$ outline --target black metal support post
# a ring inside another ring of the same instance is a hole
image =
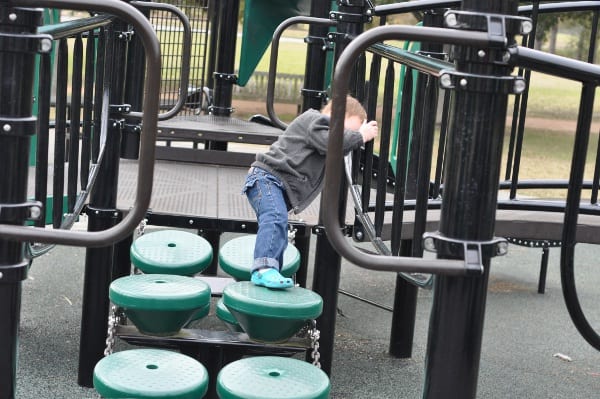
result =
[[[308,34],[311,39],[308,42],[305,71],[305,75],[303,95],[302,112],[311,108],[316,109],[320,109],[325,99],[322,94],[325,87],[327,52],[325,42],[320,41],[319,38],[326,39],[329,27],[319,24],[310,25]],[[331,1],[312,0],[311,5],[310,17],[327,18],[330,10]]]
[[[127,52],[127,35],[123,35],[129,25],[122,22],[116,22],[106,31],[106,64],[98,67],[104,68],[104,78],[105,86],[96,90],[109,90],[109,104],[110,113],[107,120],[104,158],[100,165],[100,169],[94,189],[91,194],[88,210],[88,231],[100,231],[108,229],[118,223],[121,214],[116,210],[119,163],[122,130],[124,123],[123,115],[119,111],[124,101],[124,83],[126,78]],[[92,379],[94,365],[102,358],[105,347],[106,331],[109,308],[108,288],[111,282],[115,256],[115,247],[87,248],[85,266],[78,379],[78,383],[83,386],[91,387],[93,383]],[[103,126],[98,126],[97,135],[103,130]]]
[[[438,96],[436,84],[432,78],[420,73],[417,78],[416,112],[412,137],[406,189],[406,199],[416,199],[418,204],[416,216],[415,230],[412,237],[421,237],[425,230],[431,166],[431,155],[434,137],[434,128],[437,105]],[[398,276],[396,280],[394,303],[394,309],[391,328],[389,354],[401,358],[410,358],[412,353],[417,302],[418,287]],[[424,13],[423,26],[438,27],[443,26],[443,9],[429,10]],[[443,51],[441,44],[423,42],[421,46],[421,52],[435,58]],[[403,253],[404,256],[422,257],[423,250],[419,240],[404,243],[402,247],[409,247],[410,253]]]
[[[215,71],[213,75],[214,83],[214,89],[213,94],[214,102],[209,111],[215,115],[229,116],[233,111],[231,107],[232,103],[233,86],[238,78],[234,74],[235,53],[237,33],[239,5],[239,0],[217,1],[218,25],[218,29],[212,31],[212,34],[218,35]]]
[[[321,330],[320,341],[321,367],[327,374],[331,374],[335,331],[335,324],[337,312],[337,291],[339,287],[341,264],[341,258],[325,235],[318,235],[316,244],[313,283],[312,289],[323,298],[323,313],[317,320],[317,327]],[[363,22],[362,17],[365,13],[367,2],[357,1],[350,5],[346,2],[340,2],[338,15],[348,16],[353,14],[354,18],[351,22],[348,18],[339,19],[338,24],[336,46],[336,58],[343,51],[350,37],[360,34],[363,30]],[[340,211],[339,219],[344,223],[347,198],[346,186],[342,185],[339,195]],[[325,207],[322,200],[320,207],[319,225],[324,220],[323,213]],[[351,87],[356,86],[351,83]]]
[[[447,239],[465,242],[481,243],[493,239],[502,148],[509,91],[493,88],[494,81],[510,74],[511,69],[501,61],[506,49],[482,49],[455,45],[453,52],[457,70],[463,77],[458,80],[454,93],[447,149],[446,170],[440,227],[440,242],[437,246],[439,259],[459,259],[468,255],[452,249]],[[427,399],[452,397],[461,398],[475,398],[477,385],[491,253],[478,248],[485,272],[481,276],[456,277],[440,275],[436,278],[427,346],[426,369],[423,397]],[[481,21],[491,14],[486,29],[489,35],[506,35],[509,45],[513,44],[513,33],[500,15],[516,16],[518,1],[464,0],[461,9],[469,13],[455,15],[445,20],[450,27],[475,26],[475,20]]]
[[[0,47],[0,123],[0,168],[3,172],[0,178],[0,223],[23,225],[30,211],[26,203],[27,199],[28,161],[31,136],[35,133],[35,120],[32,116],[32,107],[35,54],[41,43],[39,37],[35,37],[36,28],[42,24],[42,9],[13,8],[3,2],[0,6],[0,35],[2,39]],[[24,243],[2,239],[0,245],[0,398],[14,398],[16,389],[16,371],[22,289],[22,282],[27,276],[28,261],[24,259]],[[51,41],[46,38],[48,47]]]

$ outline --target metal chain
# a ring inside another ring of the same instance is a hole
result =
[[[313,360],[312,364],[317,367],[321,368],[320,360],[319,345],[320,331],[316,327],[316,320],[311,320],[312,328],[308,331],[311,342],[311,347],[312,349],[311,356]]]
[[[108,325],[106,343],[106,347],[104,351],[104,356],[107,356],[113,353],[114,348],[115,344],[115,338],[117,325],[120,323],[121,316],[118,314],[118,310],[117,306],[113,305],[110,310],[108,320]]]
[[[137,232],[138,237],[144,235],[145,231],[145,228],[147,224],[148,219],[144,218],[140,223],[138,227]]]
[[[298,230],[291,225],[288,225],[288,242],[292,244],[296,243],[295,242],[295,236],[297,231]]]

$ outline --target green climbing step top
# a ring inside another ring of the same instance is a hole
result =
[[[188,232],[177,230],[162,230],[144,234],[136,239],[131,246],[130,253],[130,259],[134,266],[146,273],[174,274],[191,276],[202,271],[209,266],[213,258],[212,247],[203,237]]]
[[[93,381],[94,387],[103,398],[131,398],[144,399],[148,398],[181,399],[195,399],[203,397],[207,392],[209,379],[207,371],[203,365],[191,357],[179,353],[155,349],[135,349],[114,353],[100,360],[94,370]]]
[[[256,239],[256,235],[247,235],[232,239],[224,244],[219,251],[219,264],[224,271],[239,281],[246,281],[250,280],[251,274],[251,270],[254,259],[254,248]],[[297,248],[293,244],[288,244],[283,256],[283,264],[279,273],[286,277],[291,277],[298,269],[300,265],[300,254]]]
[[[220,371],[217,378],[217,393],[220,399],[325,399],[329,397],[330,387],[329,379],[323,371],[309,363],[297,359],[271,356],[260,356],[242,359],[229,364]]]
[[[250,314],[285,319],[302,319],[307,320],[316,318],[321,314],[323,305],[321,297],[312,291],[299,287],[295,287],[281,290],[269,289],[257,286],[250,282],[245,281],[231,284],[225,287],[223,294],[223,302],[229,308],[245,314]]]
[[[143,274],[123,277],[111,282],[109,293],[110,300],[116,305],[126,308],[152,310],[175,310],[194,309],[204,307],[210,300],[211,291],[209,285],[199,279],[183,276],[164,274]]]

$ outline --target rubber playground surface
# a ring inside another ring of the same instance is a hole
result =
[[[551,249],[545,294],[537,294],[537,285],[541,250],[510,245],[508,255],[493,259],[488,294],[478,389],[478,398],[600,398],[600,354],[582,339],[571,322],[562,297],[559,269],[559,249]],[[51,252],[36,259],[23,286],[17,389],[17,399],[52,398],[68,399],[99,398],[93,390],[77,386],[77,367],[82,284],[86,249],[67,247],[57,247]],[[429,315],[433,292],[420,289],[413,354],[411,359],[395,359],[388,354],[390,312],[344,295],[339,296],[335,348],[331,381],[333,398],[361,399],[386,398],[418,398],[422,396]],[[392,307],[395,278],[394,274],[367,271],[343,262],[340,288],[388,307]],[[598,248],[590,245],[578,245],[576,254],[578,291],[591,323],[600,328],[600,274],[597,267]],[[221,328],[212,311],[202,323]],[[118,343],[116,350],[126,349],[126,344]]]

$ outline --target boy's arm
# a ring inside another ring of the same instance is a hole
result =
[[[363,124],[360,129],[356,131],[345,129],[343,139],[343,152],[347,153],[355,149],[360,147],[363,143],[372,139],[377,135],[377,121],[371,121],[371,122]],[[308,136],[310,145],[321,154],[325,154],[327,150],[329,134],[329,124],[327,119],[319,118],[311,123],[308,130]]]

